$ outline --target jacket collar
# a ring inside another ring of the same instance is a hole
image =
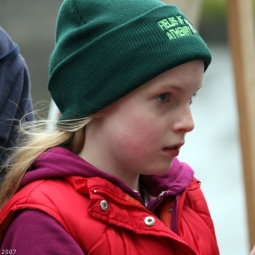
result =
[[[114,176],[104,172],[96,168],[77,155],[62,147],[55,147],[41,154],[34,162],[31,169],[24,177],[21,183],[20,188],[21,188],[31,182],[42,179],[71,176],[79,176],[87,178],[90,177],[99,177],[107,180],[113,183],[125,192],[134,198],[141,201],[139,193],[131,189],[122,181]],[[194,171],[186,164],[181,162],[175,157],[171,169],[166,173],[161,175],[155,176],[150,175],[146,176],[140,175],[140,181],[149,194],[156,197],[163,193],[167,193],[168,195],[175,196],[185,189],[190,183],[193,177]]]

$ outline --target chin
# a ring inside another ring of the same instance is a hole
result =
[[[141,173],[143,175],[161,175],[167,173],[171,168],[172,162],[171,164],[163,167],[157,167],[156,169],[156,167],[152,169],[148,169],[148,170]]]

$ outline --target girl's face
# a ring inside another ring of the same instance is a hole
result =
[[[204,65],[202,61],[196,60],[181,65],[163,73],[104,109],[96,115],[96,119],[89,124],[86,129],[86,137],[84,149],[80,154],[83,158],[93,165],[106,172],[113,174],[134,188],[137,188],[137,182],[139,174],[150,175],[162,174],[166,172],[170,169],[174,157],[178,156],[179,151],[185,140],[185,134],[193,130],[194,126],[190,106],[193,95],[197,92],[202,85],[204,73]]]

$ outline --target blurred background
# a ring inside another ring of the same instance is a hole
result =
[[[213,61],[206,74],[203,88],[199,91],[192,106],[194,119],[196,126],[193,132],[187,135],[186,143],[178,158],[190,164],[195,171],[197,177],[202,183],[202,188],[207,199],[210,210],[213,217],[221,255],[232,255],[249,254],[248,235],[245,198],[238,126],[238,118],[231,55],[229,50],[226,20],[226,2],[222,0],[203,0],[199,31],[212,51]],[[49,57],[54,46],[55,36],[55,26],[58,10],[62,0],[0,0],[0,26],[9,33],[12,38],[19,46],[29,68],[32,87],[32,96],[35,109],[43,109],[40,116],[47,117],[50,101],[50,95],[47,90],[48,70]]]

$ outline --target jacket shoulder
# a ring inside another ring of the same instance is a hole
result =
[[[185,205],[187,205],[201,217],[212,232],[215,236],[214,226],[213,223],[208,206],[205,198],[203,193],[201,189],[201,185],[200,181],[195,178],[193,178],[192,182],[189,189],[188,188],[185,200]]]
[[[19,210],[29,209],[40,210],[46,213],[58,221],[63,228],[71,235],[80,246],[86,250],[91,247],[84,247],[83,239],[91,240],[87,244],[93,245],[99,241],[104,233],[106,226],[98,221],[95,221],[89,214],[87,209],[89,205],[89,195],[79,193],[74,189],[70,183],[63,178],[59,179],[40,180],[29,184],[12,197],[4,207],[0,214],[1,233],[2,238],[12,220],[15,212]],[[97,230],[91,236],[91,229]]]
[[[200,182],[196,179],[194,177],[188,188],[182,193],[180,197],[178,214],[180,218],[179,219],[178,229],[179,233],[177,233],[185,239],[185,240],[194,250],[198,249],[198,254],[210,254],[211,251],[213,255],[214,254],[219,254],[217,242],[214,227],[213,221],[210,214],[207,203],[200,187]],[[199,238],[192,238],[198,235],[201,237]]]

